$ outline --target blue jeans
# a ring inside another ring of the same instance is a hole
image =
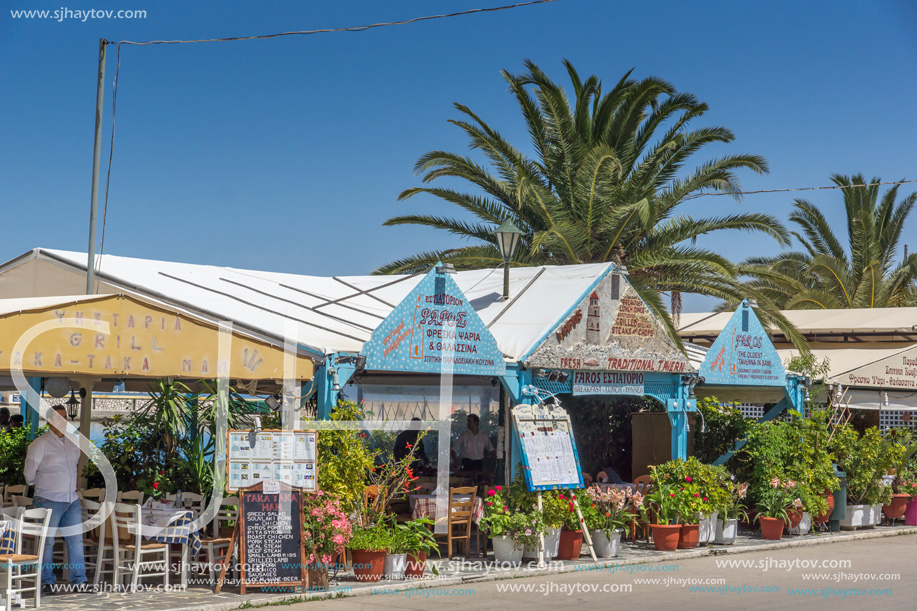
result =
[[[77,526],[82,522],[81,507],[80,501],[66,502],[51,501],[42,497],[35,496],[33,503],[34,508],[46,508],[51,510],[48,536],[45,543],[43,555],[41,578],[42,584],[56,584],[56,578],[53,572],[53,549],[57,527]],[[69,581],[73,584],[87,583],[82,535],[76,534],[64,537],[67,550],[69,569]]]

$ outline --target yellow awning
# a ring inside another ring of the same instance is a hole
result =
[[[0,300],[0,372],[20,368],[28,376],[81,376],[130,378],[139,377],[156,378],[215,379],[220,373],[237,380],[281,380],[285,378],[283,348],[235,330],[231,334],[228,360],[219,359],[219,327],[211,322],[128,295],[108,295],[14,299]],[[312,379],[313,360],[304,354],[295,354],[290,360],[289,368],[295,361],[295,380]]]

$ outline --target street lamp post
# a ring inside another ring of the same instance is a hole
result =
[[[509,300],[509,274],[510,262],[523,232],[513,224],[511,220],[507,219],[498,228],[493,231],[496,237],[497,245],[504,262],[504,281],[503,300]]]

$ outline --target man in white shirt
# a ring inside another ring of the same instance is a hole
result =
[[[35,487],[33,507],[50,509],[49,535],[45,542],[41,580],[44,592],[51,593],[51,586],[57,582],[52,569],[52,556],[55,530],[60,527],[78,526],[82,523],[80,498],[77,492],[77,467],[81,452],[77,444],[66,433],[66,409],[59,405],[54,407],[54,413],[48,423],[49,430],[29,445],[24,470],[26,482]],[[78,533],[64,537],[67,548],[70,583],[77,586],[76,591],[84,591],[87,580],[85,568],[82,535]]]
[[[454,443],[452,449],[452,460],[457,461],[460,452],[462,458],[461,471],[483,472],[483,460],[486,452],[493,457],[497,455],[488,436],[479,430],[479,417],[474,414],[468,414],[467,421],[468,430],[462,433]]]

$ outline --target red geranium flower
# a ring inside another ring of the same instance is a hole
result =
[[[489,495],[487,496],[495,496],[496,492],[493,490],[489,490],[487,494]]]
[[[694,497],[698,497],[700,496],[699,493],[694,493]]]
[[[688,476],[687,477],[686,475],[685,480],[690,483],[692,480],[692,478]]]
[[[493,504],[493,502],[489,501],[487,501],[487,505],[490,506],[494,505]]]
[[[500,485],[496,485],[495,488],[497,491],[501,491],[502,489],[502,487]]]
[[[153,484],[153,488],[154,490],[158,490],[159,484],[158,482],[154,482]]]
[[[672,497],[675,497],[675,493],[670,493],[671,498]]]
[[[703,497],[703,499],[706,503],[708,501],[707,497]]]

